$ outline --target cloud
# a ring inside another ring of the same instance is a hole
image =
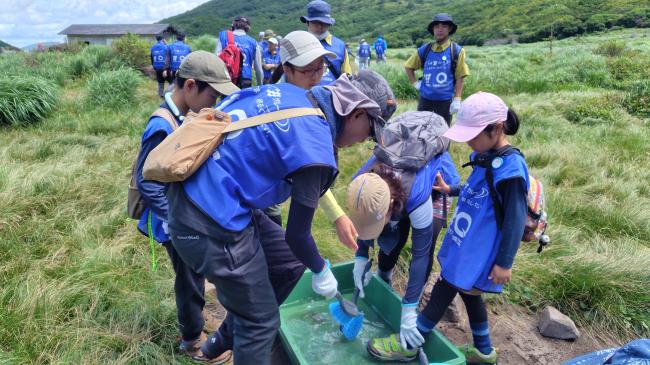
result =
[[[13,0],[3,5],[3,10],[0,14],[0,39],[13,45],[20,47],[39,42],[54,41],[63,41],[64,37],[56,34],[71,24],[106,24],[125,23],[148,24],[189,10],[208,0],[186,0],[182,1],[166,0],[74,0],[62,1],[40,0]]]

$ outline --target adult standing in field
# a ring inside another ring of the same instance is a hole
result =
[[[171,260],[175,274],[175,290],[178,320],[181,334],[180,351],[190,356],[197,355],[201,346],[207,338],[202,331],[207,327],[211,333],[217,330],[216,320],[204,310],[204,289],[205,277],[184,263],[171,242],[167,227],[169,206],[165,193],[165,184],[150,180],[145,180],[142,173],[145,160],[151,151],[159,145],[175,128],[183,123],[184,117],[190,109],[195,110],[214,106],[219,97],[238,91],[227,76],[224,63],[214,54],[203,51],[198,51],[189,54],[179,67],[175,81],[176,86],[173,91],[166,94],[163,102],[155,114],[150,117],[141,140],[140,152],[137,159],[135,177],[138,189],[146,205],[138,225],[138,231],[164,246]],[[225,353],[212,363],[217,364],[227,361],[231,353]]]
[[[185,43],[185,34],[179,32],[176,36],[177,41],[169,45],[169,50],[171,59],[170,64],[170,83],[174,81],[177,72],[185,57],[192,52],[191,47]]]
[[[326,58],[327,68],[321,79],[320,85],[327,85],[333,82],[344,73],[352,73],[348,55],[346,51],[345,44],[342,40],[332,35],[329,30],[331,26],[335,24],[335,19],[331,17],[331,8],[329,4],[322,0],[313,0],[307,4],[307,15],[300,18],[301,22],[307,23],[308,31],[318,38],[325,49],[336,54],[336,58],[332,59]]]
[[[443,13],[436,15],[427,27],[428,32],[434,37],[434,42],[428,43],[419,47],[405,63],[405,69],[411,83],[420,93],[417,111],[432,111],[441,116],[450,124],[452,115],[460,109],[464,78],[469,75],[469,69],[465,61],[465,50],[456,43],[451,41],[449,37],[456,32],[457,26],[450,15]],[[423,76],[420,82],[416,78],[414,73],[417,69],[423,69]]]
[[[322,258],[311,234],[312,220],[321,195],[330,186],[336,175],[337,167],[332,146],[347,147],[367,139],[383,124],[375,90],[362,91],[363,80],[351,79],[344,75],[327,87],[319,86],[306,90],[291,83],[270,84],[242,90],[223,100],[217,108],[230,115],[235,124],[239,120],[290,108],[319,108],[324,116],[312,115],[298,116],[232,133],[212,154],[193,175],[181,183],[170,183],[167,192],[169,203],[169,227],[173,244],[185,262],[216,285],[219,300],[228,312],[224,325],[226,336],[220,330],[206,343],[218,346],[217,354],[232,347],[235,364],[269,364],[270,351],[279,327],[279,304],[284,301],[308,266],[313,272],[312,288],[318,294],[330,299],[336,294],[338,285],[327,261]],[[291,197],[286,232],[259,210],[284,201]],[[205,361],[210,361],[213,354],[204,353]],[[292,52],[284,41],[282,49]],[[203,111],[212,117],[213,111]],[[315,52],[328,53],[323,49]]]
[[[371,52],[371,48],[369,44],[368,44],[364,38],[360,42],[358,50],[359,70],[363,70],[369,67]]]
[[[387,43],[383,37],[382,33],[379,33],[377,40],[374,43],[374,47],[377,58],[376,62],[378,63],[381,62],[385,63],[386,62],[386,58],[385,54],[388,47],[387,48]]]
[[[241,16],[237,16],[234,20],[231,26],[231,30],[233,34],[235,43],[241,52],[241,64],[240,77],[237,81],[237,86],[243,89],[252,86],[253,68],[255,68],[256,85],[262,85],[263,81],[262,56],[262,51],[255,39],[247,35],[251,28],[249,20],[245,17]],[[220,31],[216,44],[216,54],[219,55],[224,47],[228,44],[228,30]]]
[[[263,53],[268,49],[268,45],[269,41],[271,38],[275,38],[279,41],[276,36],[272,29],[268,29],[263,32],[260,32],[260,34],[263,34],[262,39],[258,43]]]
[[[158,85],[158,95],[162,98],[164,95],[164,82],[169,79],[169,73],[168,69],[170,64],[170,58],[169,47],[165,43],[162,34],[155,37],[157,41],[150,49],[150,57],[152,66],[155,72]]]
[[[274,71],[280,64],[280,55],[277,48],[278,46],[278,41],[272,37],[268,39],[268,43],[267,47],[263,52],[263,64],[262,66],[264,70],[264,84],[270,83],[271,77]]]

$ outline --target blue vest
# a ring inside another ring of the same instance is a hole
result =
[[[362,43],[359,48],[359,49],[358,53],[359,57],[365,57],[363,58],[370,57],[371,50],[370,45],[366,43]]]
[[[168,47],[163,41],[159,41],[151,47],[150,53],[152,60],[152,65],[155,70],[163,70],[167,67],[169,60]]]
[[[336,59],[328,59],[332,64],[340,77],[341,71],[341,67],[345,58],[346,51],[345,44],[343,41],[336,37],[332,36],[331,39],[332,45],[329,45],[325,40],[321,40],[321,43],[325,49],[332,52],[336,54]],[[336,80],[336,76],[327,68],[324,73],[319,84],[319,85],[324,86],[328,85],[332,83]]]
[[[404,215],[409,214],[428,200],[432,193],[432,188],[436,180],[436,175],[439,171],[449,185],[459,184],[460,177],[456,169],[450,154],[445,152],[436,156],[425,165],[417,171],[411,186],[403,186],[407,191],[409,195],[405,204],[405,209],[399,217],[392,217],[392,220],[400,220]],[[398,234],[390,234],[386,235],[382,234],[377,240],[381,250],[387,254],[391,252],[397,243],[399,236]],[[368,161],[358,170],[353,179],[362,173],[366,172],[378,161],[373,154]]]
[[[141,139],[141,145],[153,135],[161,131],[167,135],[171,134],[173,130],[167,121],[160,117],[151,117],[149,120]],[[170,241],[170,237],[164,231],[162,227],[163,220],[151,211],[151,226],[154,240],[157,242],[162,243]],[[138,230],[146,236],[148,236],[148,217],[150,213],[150,209],[146,206],[137,226]],[[180,126],[181,122],[177,119],[176,121]],[[164,217],[164,221],[166,221],[168,217]]]
[[[276,49],[276,54],[274,55],[270,53],[268,49],[264,51],[263,56],[263,63],[266,64],[280,64],[280,56],[279,51],[278,53]],[[265,68],[264,73],[264,78],[266,79],[271,77],[273,72],[272,70],[266,70]]]
[[[382,38],[378,38],[374,44],[374,46],[375,50],[378,55],[386,53],[385,52],[385,47],[384,42]]]
[[[485,177],[486,169],[481,167],[475,166],[467,181],[463,186],[458,199],[457,207],[438,254],[442,277],[456,287],[466,291],[476,288],[485,292],[500,293],[503,285],[494,284],[488,277],[494,265],[501,241],[501,232],[497,227],[494,208]],[[518,154],[513,154],[494,159],[493,164],[494,183],[495,189],[499,182],[510,178],[521,177],[525,179],[527,188],[529,188],[529,178],[527,166],[522,156]],[[470,158],[474,158],[474,152]]]
[[[242,79],[247,79],[252,80],[252,66],[255,60],[255,58],[257,43],[253,38],[247,35],[235,35],[234,36],[235,43],[241,52],[242,60],[242,64],[241,75]],[[223,49],[228,43],[228,39],[226,30],[219,33],[219,38]]]
[[[199,209],[225,229],[239,232],[250,223],[253,209],[260,209],[287,201],[291,192],[290,175],[301,168],[312,165],[330,166],[336,172],[332,139],[327,121],[319,116],[306,116],[275,122],[230,133],[224,141],[198,170],[182,184],[187,196]],[[231,115],[234,122],[271,111],[300,107],[313,107],[304,90],[292,84],[284,83],[267,85],[248,88],[231,95],[217,107]]]
[[[182,41],[179,40],[169,45],[169,47],[171,58],[171,62],[170,67],[172,71],[177,71],[185,57],[191,52],[191,48],[186,44]]]
[[[451,53],[451,44],[448,48],[441,52],[434,52],[432,48],[423,64],[423,76],[420,91],[420,96],[425,99],[437,101],[448,101],[452,99],[454,95],[454,70],[452,70]],[[426,51],[427,45],[422,45],[418,50],[419,57],[422,59]],[[462,47],[457,47],[459,53]],[[458,55],[455,55],[455,59],[458,59]]]

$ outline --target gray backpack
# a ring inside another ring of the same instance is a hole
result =
[[[424,111],[414,111],[401,114],[386,124],[377,140],[373,153],[379,161],[397,170],[416,171],[422,167],[435,156],[447,150],[449,143],[448,139],[441,136],[448,130],[447,122],[440,116],[432,112]]]

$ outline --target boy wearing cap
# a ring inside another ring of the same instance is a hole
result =
[[[440,277],[433,287],[430,300],[416,319],[416,329],[422,339],[431,333],[449,305],[457,294],[461,296],[466,308],[474,343],[458,346],[469,364],[497,364],[498,354],[491,342],[486,308],[481,296],[485,292],[498,294],[511,279],[512,267],[524,230],[528,206],[527,196],[530,185],[527,165],[520,152],[509,144],[507,136],[516,134],[519,128],[519,118],[498,96],[488,93],[480,92],[470,96],[463,102],[456,123],[443,135],[453,141],[466,142],[473,151],[470,155],[470,162],[464,165],[474,168],[464,185],[449,186],[443,177],[438,175],[435,191],[459,197],[457,207],[438,254],[441,270]],[[415,359],[421,341],[402,341],[399,335],[392,334],[388,339],[373,339],[368,344],[367,350],[374,358],[390,361],[409,361]]]
[[[264,70],[264,84],[270,83],[271,77],[273,72],[280,64],[280,55],[277,51],[278,41],[274,37],[270,37],[267,42],[267,48],[263,52],[263,63],[262,67]]]
[[[173,82],[177,72],[181,64],[186,56],[192,52],[191,47],[184,42],[185,38],[185,34],[179,32],[176,37],[177,41],[169,45],[169,51],[171,60],[169,69],[170,73],[169,77],[170,79],[170,83]]]
[[[237,16],[234,20],[231,26],[235,42],[241,53],[242,61],[240,73],[240,80],[237,85],[241,89],[252,86],[253,68],[255,69],[255,74],[257,85],[262,85],[263,81],[262,56],[262,50],[254,38],[247,35],[251,28],[249,20],[245,17],[241,16]],[[225,45],[227,45],[228,39],[227,30],[220,31],[216,44],[215,54],[219,55]]]
[[[453,21],[452,17],[445,13],[440,13],[435,16],[426,29],[434,38],[435,42],[423,45],[405,62],[405,68],[408,78],[415,88],[419,90],[420,94],[417,111],[432,111],[444,118],[449,126],[452,114],[457,113],[460,107],[464,78],[469,75],[469,69],[465,61],[465,50],[448,37],[456,32],[457,26]],[[416,80],[415,70],[423,68],[423,76],[421,81]]]
[[[377,102],[387,104],[377,93],[372,93],[372,99],[355,85],[366,90],[365,79],[357,80],[344,76],[328,87],[315,87],[308,91],[291,83],[271,84],[243,90],[222,101],[218,108],[232,117],[234,124],[239,120],[289,108],[319,108],[325,116],[305,115],[246,129],[229,135],[194,175],[183,182],[170,184],[167,194],[169,201],[169,227],[173,244],[185,262],[216,285],[219,301],[229,311],[223,325],[202,347],[201,360],[208,361],[232,348],[235,364],[269,364],[270,351],[279,326],[279,306],[287,297],[307,266],[313,271],[312,288],[317,294],[330,298],[336,294],[338,285],[326,260],[322,258],[311,234],[311,224],[320,197],[335,178],[337,169],[332,146],[347,147],[368,138],[375,126],[382,124],[382,109]],[[259,210],[284,201],[290,197],[291,201],[286,232]],[[383,88],[389,90],[386,81],[375,75],[382,83]],[[321,56],[328,53],[321,49]]]
[[[203,51],[196,51],[186,56],[178,69],[173,92],[168,93],[164,96],[165,101],[160,105],[173,120],[168,121],[159,116],[150,117],[141,140],[141,147],[136,164],[136,178],[137,186],[146,206],[138,225],[138,230],[164,246],[172,262],[175,274],[175,291],[179,325],[182,337],[180,350],[193,357],[207,337],[202,332],[204,325],[204,286],[205,278],[183,262],[171,242],[167,227],[168,217],[168,202],[165,196],[165,184],[156,181],[145,180],[142,174],[144,163],[149,153],[172,132],[171,121],[178,126],[182,124],[184,117],[189,110],[198,110],[215,105],[217,99],[224,95],[229,95],[239,90],[236,86],[231,83],[223,62],[216,55]],[[223,355],[219,360],[227,361],[230,353]],[[210,315],[206,320],[215,322]],[[211,327],[216,327],[216,323],[210,323]]]
[[[325,60],[327,64],[327,68],[321,79],[320,85],[326,85],[330,84],[344,73],[352,73],[352,71],[344,42],[329,32],[330,27],[335,24],[335,19],[330,16],[331,8],[329,4],[322,0],[313,0],[307,4],[307,15],[300,17],[301,22],[306,23],[308,27],[308,31],[318,38],[325,49],[334,53],[336,58]]]

